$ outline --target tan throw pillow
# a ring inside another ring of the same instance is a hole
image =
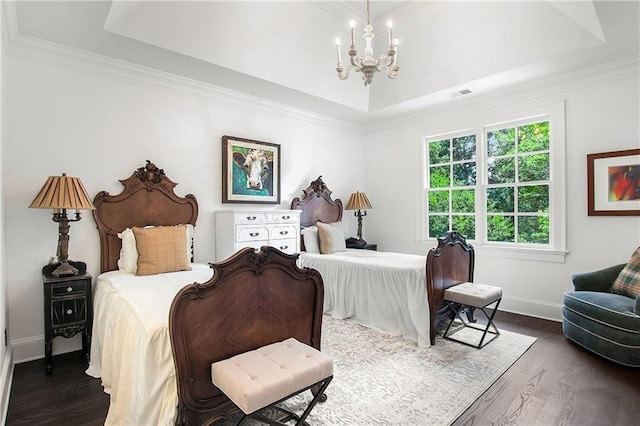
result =
[[[318,222],[317,224],[319,240],[320,240],[320,254],[330,254],[332,253],[346,251],[346,246],[343,228],[340,220],[339,222],[327,223]]]
[[[630,260],[620,273],[611,287],[611,292],[635,298],[640,294],[640,247],[638,247],[632,255]]]
[[[168,272],[182,271],[191,269],[187,258],[187,246],[186,229],[184,225],[178,226],[162,226],[150,228],[140,228],[136,227],[132,228],[135,237],[138,254],[137,267],[136,275],[151,275]]]

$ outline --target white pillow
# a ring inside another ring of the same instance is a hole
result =
[[[312,226],[301,229],[301,233],[303,237],[305,251],[309,253],[320,253],[318,230],[317,226]]]
[[[325,223],[319,222],[317,223],[320,246],[320,253],[325,254],[330,254],[332,253],[346,251],[346,245],[343,228],[341,221],[330,223]]]
[[[120,252],[120,256],[117,263],[120,271],[136,274],[137,270],[138,253],[134,233],[130,228],[126,228],[123,232],[117,234],[122,241],[122,246]],[[194,227],[191,223],[186,225],[187,247],[187,261],[192,263],[193,255],[194,231]],[[147,228],[151,228],[154,226],[148,226]]]

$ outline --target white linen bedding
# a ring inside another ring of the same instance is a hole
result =
[[[430,347],[430,320],[426,289],[426,256],[352,249],[346,251],[329,254],[301,253],[299,265],[316,269],[321,273],[324,284],[324,312],[340,319],[348,318],[361,324],[389,334],[401,335],[418,343],[420,347]]]
[[[196,282],[203,283],[211,278],[213,271],[207,264],[191,264],[192,270],[147,276],[136,276],[126,272],[112,271],[101,274],[97,280],[94,291],[94,315],[90,364],[86,374],[101,379],[105,392],[110,394],[110,405],[105,425],[174,425],[177,403],[177,388],[168,327],[168,315],[173,298],[183,286]]]

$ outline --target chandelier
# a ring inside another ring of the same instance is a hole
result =
[[[351,34],[351,43],[349,52],[350,64],[345,70],[342,63],[340,49],[341,40],[336,38],[337,56],[338,61],[337,66],[338,78],[342,80],[349,78],[349,71],[354,68],[356,72],[363,72],[362,77],[365,87],[371,83],[374,73],[380,71],[385,70],[388,77],[392,79],[397,78],[399,67],[397,63],[397,53],[398,39],[392,39],[392,21],[388,21],[389,44],[387,54],[382,54],[375,58],[373,56],[373,48],[372,43],[375,36],[373,32],[373,28],[370,23],[370,2],[367,0],[367,24],[364,28],[364,33],[363,37],[367,43],[364,52],[364,56],[358,56],[355,44],[355,29],[356,21],[350,20]]]

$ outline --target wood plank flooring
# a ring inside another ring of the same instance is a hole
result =
[[[501,312],[497,312],[496,321],[499,328],[537,337],[536,343],[462,415],[454,422],[453,426],[490,425],[566,425],[585,426],[618,425],[623,426],[640,425],[640,371],[621,367],[595,356],[568,341],[561,333],[561,323]],[[15,367],[6,425],[103,425],[108,410],[109,398],[103,391],[100,380],[89,377],[84,373],[86,362],[81,352],[54,356],[54,372],[48,377],[44,372],[44,359],[15,365]]]

